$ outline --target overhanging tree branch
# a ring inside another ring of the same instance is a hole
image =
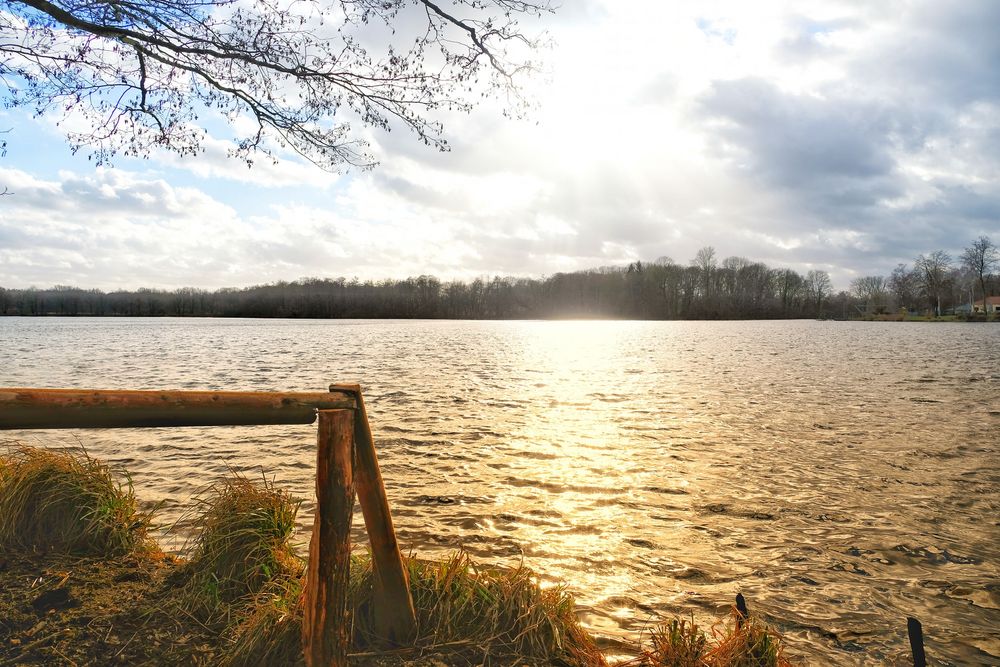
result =
[[[423,142],[446,151],[445,131],[434,112],[444,109],[468,111],[483,93],[517,90],[517,76],[534,68],[532,62],[513,56],[508,43],[517,43],[522,54],[539,44],[519,28],[518,19],[551,11],[548,1],[456,0],[448,12],[431,0],[251,0],[239,3],[223,0],[12,0],[0,14],[0,79],[8,83],[4,101],[10,106],[32,106],[37,113],[84,115],[91,130],[68,134],[74,150],[87,147],[100,164],[118,153],[145,156],[156,145],[184,154],[198,152],[205,137],[203,114],[219,114],[230,121],[251,118],[256,128],[234,138],[233,152],[251,163],[255,153],[272,157],[287,147],[328,170],[373,164],[356,129],[364,125],[387,130],[398,124],[408,128]]]

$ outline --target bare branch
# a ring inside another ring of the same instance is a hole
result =
[[[199,151],[205,135],[199,115],[214,111],[232,122],[241,117],[254,120],[254,131],[234,138],[234,153],[251,162],[254,154],[270,156],[287,147],[326,169],[373,165],[355,128],[366,125],[387,131],[398,124],[408,128],[425,144],[448,150],[437,110],[469,111],[483,92],[517,92],[517,76],[535,68],[531,62],[510,59],[505,44],[513,42],[531,49],[539,43],[518,29],[517,18],[552,11],[547,3],[509,0],[455,0],[467,18],[427,0],[333,0],[324,4],[281,0],[53,0],[12,0],[0,14],[0,78],[11,82],[4,99],[8,106],[32,106],[37,113],[81,114],[89,120],[92,131],[68,134],[73,149],[87,148],[100,164],[118,153],[146,156],[155,145],[186,155]],[[483,71],[491,74],[491,83],[476,84]],[[423,21],[413,21],[415,11],[423,13]],[[371,44],[382,44],[380,53],[373,53]]]

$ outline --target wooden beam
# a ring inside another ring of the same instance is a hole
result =
[[[350,410],[320,410],[317,443],[316,507],[304,593],[304,617],[302,627],[302,644],[307,667],[346,667],[351,628],[348,601],[350,570],[350,533],[355,495],[353,476],[354,412]]]
[[[105,428],[246,425],[269,424],[308,424],[315,421],[316,409],[355,409],[356,403],[353,395],[341,392],[317,393],[179,391],[139,391],[70,389],[0,388],[0,429]]]
[[[416,617],[407,575],[395,534],[387,497],[379,466],[360,385],[330,385],[330,390],[354,395],[357,405],[355,412],[355,481],[372,552],[374,576],[374,619],[376,632],[391,646],[406,646],[416,638]]]

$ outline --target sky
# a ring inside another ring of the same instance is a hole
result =
[[[380,164],[374,170],[331,174],[288,155],[275,164],[259,160],[252,169],[228,157],[225,139],[209,138],[203,153],[190,159],[159,152],[144,160],[117,158],[113,167],[96,167],[83,151],[73,156],[54,118],[0,108],[8,153],[0,159],[0,210],[0,287],[65,285],[106,289],[244,286],[305,277],[404,278],[428,273],[447,280],[497,275],[533,276],[668,257],[685,265],[702,246],[713,246],[719,259],[740,255],[776,267],[828,270],[838,290],[860,275],[883,274],[921,254],[942,248],[955,257],[980,234],[1000,241],[1000,3],[993,0],[849,2],[569,0],[542,24],[553,44],[539,54],[546,71],[523,86],[534,107],[525,119],[505,119],[495,101],[444,119],[450,153],[421,145],[411,133],[362,130]]]

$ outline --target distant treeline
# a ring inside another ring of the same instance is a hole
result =
[[[147,289],[108,292],[61,286],[44,289],[0,289],[0,315],[254,317],[313,318],[540,319],[580,317],[654,319],[719,319],[847,317],[857,314],[861,295],[842,292],[834,294],[828,273],[815,269],[803,275],[791,269],[775,268],[740,257],[730,257],[718,262],[713,248],[703,248],[687,266],[663,257],[653,262],[567,273],[537,279],[504,277],[444,282],[432,276],[376,281],[310,278],[244,288],[155,290]],[[940,284],[924,295],[917,284],[912,288],[927,308],[954,300]]]
[[[878,314],[896,312],[900,310],[915,311],[925,310],[940,315],[951,312],[966,313],[976,309],[985,310],[985,297],[1000,293],[1000,276],[995,273],[1000,267],[1000,252],[989,237],[981,236],[966,247],[956,263],[946,252],[939,250],[916,256],[912,267],[899,263],[888,277],[881,275],[859,276],[852,281],[850,294],[855,300],[855,309],[865,314]]]

